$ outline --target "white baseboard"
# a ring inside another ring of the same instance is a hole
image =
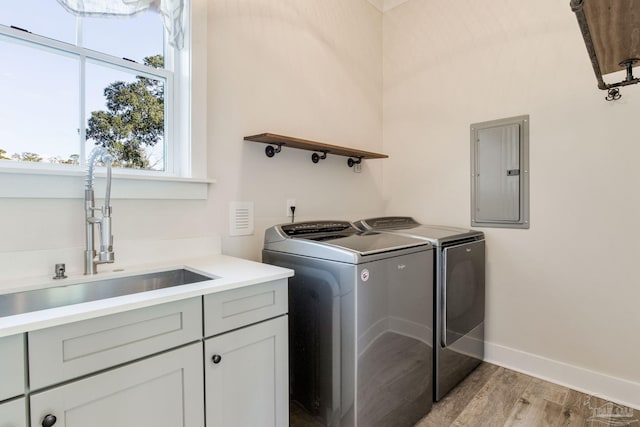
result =
[[[611,376],[540,356],[485,341],[485,361],[579,391],[589,395],[596,396],[623,405],[640,410],[640,383],[634,382]]]

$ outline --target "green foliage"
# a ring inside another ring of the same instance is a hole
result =
[[[164,86],[159,81],[141,76],[136,76],[136,80],[132,82],[116,81],[103,90],[106,98],[107,111],[93,111],[88,121],[87,139],[93,139],[96,145],[108,148],[114,159],[114,166],[133,168],[148,168],[152,166],[144,148],[155,146],[164,137]],[[156,68],[162,68],[165,60],[161,54],[144,58],[144,64]]]
[[[0,160],[11,160],[27,162],[42,162],[43,158],[39,154],[30,152],[15,153],[9,157],[6,156],[7,153],[6,150],[0,149]],[[71,154],[68,159],[64,160],[57,157],[51,158],[47,160],[51,163],[70,164],[78,165],[79,163],[80,155],[76,154]]]
[[[65,160],[58,157],[56,157],[49,159],[50,163],[66,164],[73,165],[78,165],[79,163],[80,155],[78,154],[73,154],[69,156],[69,158]]]
[[[28,152],[24,152],[20,154],[16,153],[12,155],[12,159],[27,162],[42,162],[43,158],[38,155],[39,154]]]

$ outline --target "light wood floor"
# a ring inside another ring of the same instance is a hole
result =
[[[614,403],[488,363],[483,363],[439,402],[433,404],[433,408],[428,415],[417,423],[414,427],[501,427],[505,426],[538,427],[640,427],[640,411],[625,407]],[[382,409],[371,410],[371,420],[359,413],[362,422],[358,424],[363,427],[380,426],[390,427],[411,425],[415,421],[411,422],[395,413],[396,418],[380,415],[386,414],[383,403],[376,402]],[[303,410],[294,405],[291,411],[291,427],[318,427],[326,425],[310,416]],[[373,378],[380,377],[380,372],[369,371],[367,376]],[[394,383],[386,380],[385,385],[391,388]],[[404,369],[409,373],[416,374],[415,370]],[[411,412],[408,407],[404,409],[409,416]]]
[[[594,427],[621,426],[640,427],[640,411],[628,408],[557,385],[484,362],[442,400],[434,405],[430,413],[418,423],[415,427],[489,427],[512,426],[540,427],[545,426],[580,427],[585,426]]]

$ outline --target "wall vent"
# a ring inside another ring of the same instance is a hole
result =
[[[235,236],[252,235],[254,232],[254,219],[253,208],[254,210],[253,202],[230,202],[229,236]]]

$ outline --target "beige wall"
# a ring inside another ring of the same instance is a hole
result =
[[[209,175],[219,180],[210,193],[210,219],[223,236],[223,252],[259,260],[264,228],[277,223],[287,222],[286,199],[295,198],[297,202],[296,219],[350,219],[382,211],[381,194],[382,160],[367,161],[359,175],[346,166],[346,157],[330,156],[316,165],[311,162],[311,152],[284,148],[281,153],[270,159],[265,156],[263,144],[243,142],[243,136],[269,132],[373,151],[382,149],[382,47],[382,14],[365,0],[217,0],[209,3],[209,82]],[[254,201],[256,233],[248,237],[227,237],[229,201]]]
[[[531,228],[527,230],[486,229],[488,257],[487,290],[487,339],[492,343],[640,383],[640,371],[637,366],[640,288],[638,275],[640,199],[637,163],[640,155],[636,125],[640,104],[640,87],[622,89],[623,99],[615,103],[604,102],[605,92],[599,91],[575,18],[567,2],[552,0],[507,0],[499,2],[412,0],[384,14],[384,150],[392,156],[384,165],[386,208],[388,214],[411,214],[422,222],[469,226],[469,124],[530,113],[530,146]]]
[[[0,199],[0,223],[4,225],[0,242],[0,257],[7,253],[77,247],[82,248],[85,243],[84,226],[84,208],[82,199]],[[206,201],[198,200],[127,200],[117,199],[112,201],[113,211],[112,224],[116,248],[119,240],[148,240],[190,238],[213,234],[212,228],[206,225]],[[80,269],[82,263],[82,254],[80,251],[76,260],[59,260]],[[101,205],[102,192],[96,201],[96,205]]]
[[[286,198],[297,199],[297,219],[351,219],[382,211],[382,161],[367,161],[359,175],[348,168],[344,157],[330,156],[316,165],[311,162],[311,152],[287,149],[271,160],[264,155],[265,145],[243,142],[243,135],[270,132],[379,152],[382,147],[382,14],[365,0],[216,0],[208,2],[208,34],[195,44],[208,43],[208,88],[194,87],[194,91],[208,91],[207,134],[208,176],[218,181],[210,187],[208,200],[112,200],[114,243],[117,260],[126,263],[119,255],[124,241],[181,239],[220,235],[224,253],[260,260],[264,227],[286,221]],[[48,250],[45,258],[67,263],[68,271],[81,271],[84,244],[83,203],[80,199],[5,199],[0,199],[0,223],[5,224],[0,241],[0,267],[9,268],[35,251]],[[255,203],[255,234],[247,237],[228,237],[228,210],[230,201],[251,201]],[[44,265],[39,256],[33,266],[4,277],[43,275],[53,271],[53,265]],[[13,285],[0,279],[0,287]]]

